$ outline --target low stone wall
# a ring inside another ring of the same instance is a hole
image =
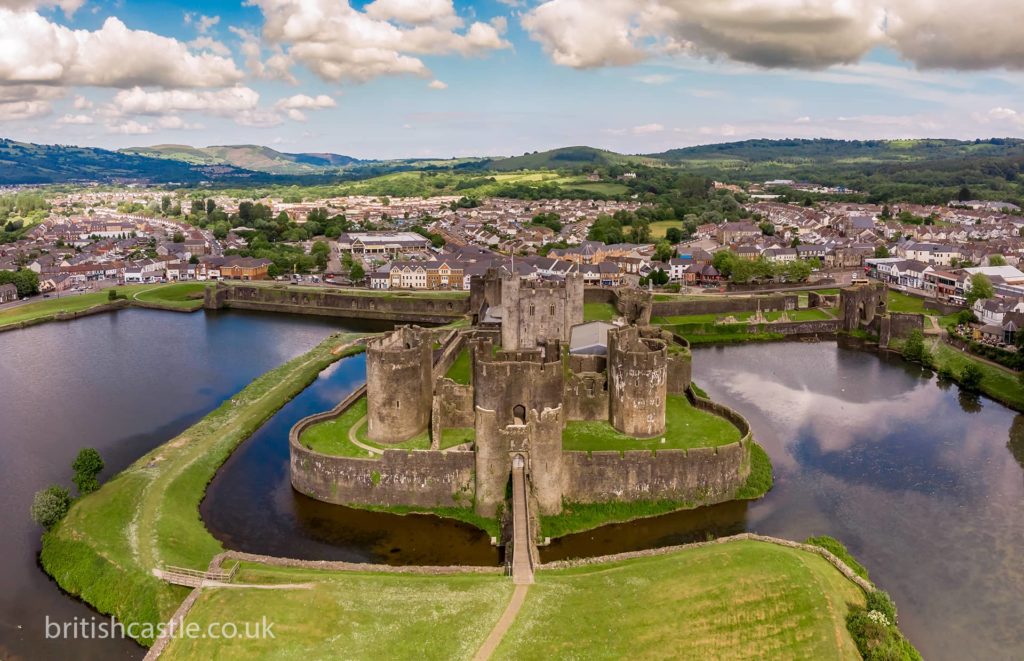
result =
[[[784,335],[835,335],[839,331],[841,323],[838,319],[824,320],[793,322],[779,322],[768,324],[765,327],[768,332],[780,333]]]
[[[828,288],[837,284],[836,280],[830,277],[826,277],[812,282],[807,282],[789,286],[785,283],[774,282],[764,283],[747,283],[743,284],[729,283],[726,288],[730,292],[748,292],[789,290],[796,291],[807,290],[811,288]]]
[[[968,308],[967,307],[944,303],[934,299],[925,299],[922,306],[927,310],[938,313],[939,316],[943,316],[957,313]]]
[[[797,309],[799,304],[799,296],[791,294],[775,294],[777,295],[741,297],[703,298],[699,300],[665,301],[654,301],[652,305],[652,315],[657,317],[697,315],[702,314],[719,314],[737,312],[754,312],[759,309],[764,312],[772,311],[793,310]]]
[[[374,292],[358,293],[318,288],[301,289],[282,286],[272,286],[218,283],[215,287],[206,288],[204,307],[208,309],[231,308],[325,316],[425,323],[446,323],[469,313],[469,297],[417,297],[415,293]]]
[[[436,381],[432,412],[432,439],[435,447],[439,447],[443,430],[447,428],[471,428],[475,426],[475,421],[472,384],[459,384],[448,378],[443,378]]]

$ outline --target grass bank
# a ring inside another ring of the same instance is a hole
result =
[[[538,573],[517,619],[498,648],[494,659],[602,658],[747,658],[860,659],[844,621],[851,605],[865,605],[865,594],[824,559],[802,550],[753,541],[737,541],[683,550],[672,554]]]
[[[957,379],[967,364],[974,364],[981,370],[982,376],[980,387],[981,393],[1015,410],[1024,412],[1024,386],[1016,374],[1008,370],[984,361],[950,346],[941,341],[937,340],[929,344],[935,368],[941,372],[945,370]]]
[[[83,294],[65,295],[58,297],[54,295],[50,298],[37,300],[0,311],[0,327],[29,322],[39,322],[49,318],[54,318],[60,314],[81,312],[110,303],[107,290]],[[133,285],[115,288],[119,295],[127,295],[130,299],[134,294],[154,288],[154,285]]]
[[[688,449],[702,447],[714,447],[738,441],[741,435],[738,429],[724,418],[693,407],[684,395],[668,395],[666,401],[666,428],[664,433],[653,438],[636,438],[619,432],[606,421],[568,421],[563,432],[563,449],[569,451],[643,450]]]
[[[177,310],[194,311],[200,309],[203,305],[203,293],[208,284],[201,282],[186,282],[163,285],[137,292],[130,296],[132,300],[161,307]]]
[[[230,453],[278,410],[317,378],[322,370],[342,356],[362,349],[358,347],[336,355],[332,353],[338,346],[357,338],[357,334],[334,335],[307,353],[267,372],[182,434],[150,452],[93,493],[77,501],[63,521],[43,537],[41,564],[62,588],[105,613],[116,615],[122,622],[160,623],[169,617],[189,590],[170,586],[155,578],[150,571],[164,564],[202,569],[224,548],[206,529],[197,510],[207,485]],[[143,638],[139,642],[147,645],[153,641]]]
[[[844,621],[851,608],[866,605],[864,592],[819,555],[752,539],[682,549],[668,554],[565,569],[539,570],[523,607],[495,653],[495,659],[612,658],[860,658]],[[165,651],[165,659],[362,658],[471,659],[509,602],[512,582],[499,575],[453,575],[429,576],[294,569],[242,563],[236,581],[254,585],[279,585],[279,589],[204,589],[185,621],[203,628],[214,622],[255,622],[265,615],[274,623],[275,638],[222,640],[207,637],[174,639]]]
[[[446,377],[451,379],[457,383],[467,385],[471,382],[471,376],[472,366],[469,346],[465,346],[460,351],[445,375]]]

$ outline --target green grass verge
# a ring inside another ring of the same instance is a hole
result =
[[[63,313],[79,312],[109,303],[107,289],[99,292],[71,295],[63,295],[59,298],[54,294],[52,298],[39,300],[0,311],[0,326],[4,326],[33,321]],[[135,294],[162,285],[134,285],[115,288],[119,295],[126,295],[130,298]]]
[[[615,306],[609,303],[584,303],[584,322],[595,321],[611,321],[617,317],[620,316]]]
[[[951,347],[940,341],[934,341],[929,344],[935,367],[939,371],[946,369],[955,376],[961,374],[966,364],[974,364],[982,371],[982,378],[980,386],[981,393],[1017,411],[1024,411],[1024,388],[1017,375],[1007,370],[977,359],[970,355]]]
[[[888,294],[887,303],[887,311],[894,312],[929,314],[924,305],[925,299],[889,290]]]
[[[815,536],[807,538],[804,543],[811,545],[820,547],[830,552],[841,560],[852,570],[859,576],[864,579],[870,581],[868,571],[862,564],[858,562],[843,544],[838,540],[830,536]]]
[[[203,306],[203,293],[207,285],[201,282],[189,282],[164,285],[133,294],[134,299],[143,302],[157,304],[168,307],[189,310],[197,310]]]
[[[274,638],[225,640],[176,638],[166,649],[162,659],[314,659],[339,658],[362,659],[470,659],[505,609],[513,589],[511,581],[500,575],[461,575],[441,576],[317,571],[243,564],[235,581],[251,584],[312,584],[311,589],[205,589],[188,616],[187,623],[197,623],[205,631],[208,624],[226,622],[259,622],[264,616],[273,623]]]
[[[746,321],[753,317],[755,313],[751,312],[737,312],[733,313],[717,313],[661,317],[655,317],[651,322],[655,324],[666,325],[712,324],[731,317],[738,322]],[[836,318],[823,309],[815,308],[792,310],[785,312],[786,317],[792,322],[830,320]],[[784,313],[780,311],[770,311],[762,313],[767,322],[780,321]]]
[[[750,459],[751,469],[746,482],[736,493],[735,499],[742,500],[753,500],[763,496],[773,487],[772,463],[766,451],[756,442],[750,442]]]
[[[281,407],[315,380],[322,370],[343,356],[331,352],[339,345],[358,336],[349,334],[327,339],[311,351],[269,371],[176,438],[148,453],[95,492],[76,501],[63,521],[43,537],[41,564],[63,589],[89,603],[99,611],[116,615],[119,621],[155,624],[167,620],[189,590],[169,585],[152,576],[151,570],[164,564],[202,569],[224,548],[204,527],[198,508],[208,483],[233,450]],[[144,645],[153,641],[140,639]]]
[[[471,380],[471,363],[469,347],[468,346],[461,349],[455,360],[445,375],[447,377],[460,384],[469,384]]]
[[[688,449],[702,447],[714,447],[738,441],[741,435],[738,429],[724,418],[693,407],[684,395],[668,395],[666,402],[666,426],[665,433],[654,438],[640,439],[618,432],[607,421],[568,421],[563,432],[563,449],[569,451],[637,450]]]
[[[754,541],[735,541],[633,560],[538,573],[524,605],[493,659],[599,658],[603,659],[686,658],[691,659],[720,658],[860,659],[857,649],[844,624],[850,604],[864,605],[865,594],[824,559],[805,551]]]

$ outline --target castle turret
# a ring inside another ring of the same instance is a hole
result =
[[[418,327],[405,326],[367,342],[367,435],[370,440],[382,443],[398,443],[408,439],[425,430],[429,423],[432,404],[432,342],[429,333]]]
[[[610,422],[615,429],[627,435],[638,437],[653,437],[664,433],[667,386],[667,346],[656,329],[641,330],[635,326],[608,330],[608,354]]]

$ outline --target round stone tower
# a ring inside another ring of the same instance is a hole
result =
[[[429,423],[432,401],[432,344],[430,334],[419,327],[405,326],[367,342],[367,435],[370,440],[382,443],[400,443],[425,430]]]
[[[656,329],[640,329],[635,326],[608,330],[608,366],[610,422],[615,429],[625,434],[636,437],[653,437],[664,433],[667,386],[667,346]]]

